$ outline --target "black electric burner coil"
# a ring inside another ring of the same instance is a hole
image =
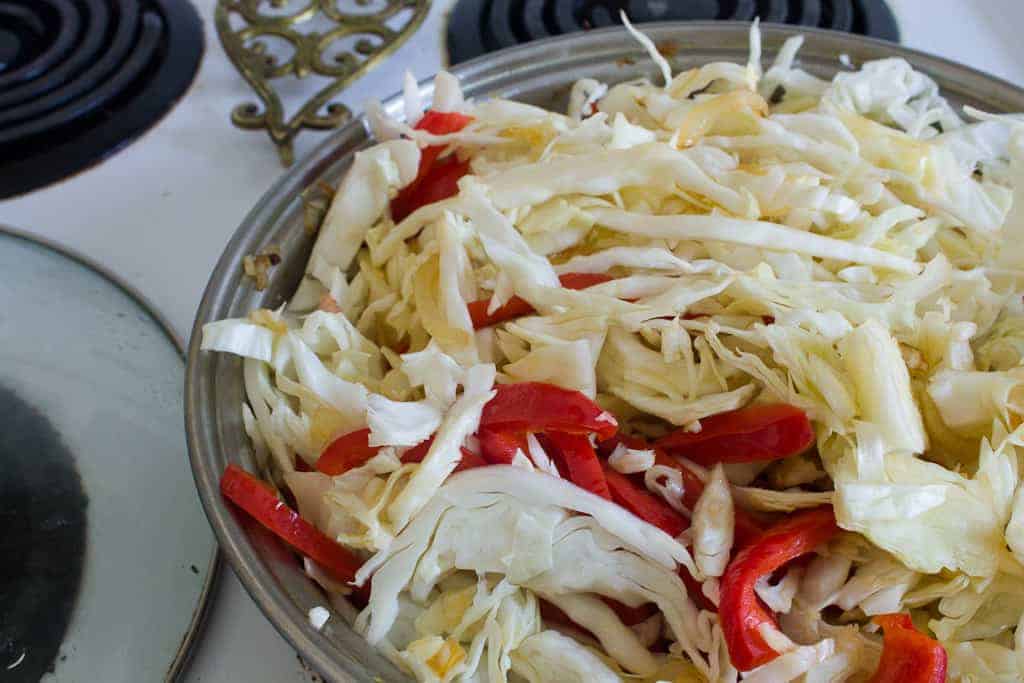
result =
[[[156,123],[184,93],[194,78],[203,53],[202,21],[188,0],[0,0],[0,199],[17,195],[69,176],[109,156]]]
[[[849,32],[899,42],[899,30],[892,12],[883,0],[459,0],[452,11],[448,27],[447,40],[450,62],[454,64],[500,49],[547,37],[619,24],[619,12],[623,9],[634,23],[659,21],[720,20],[749,21],[757,17],[763,22],[819,27]]]

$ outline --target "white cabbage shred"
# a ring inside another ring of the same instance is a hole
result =
[[[898,57],[864,63],[825,81],[799,68],[800,37],[788,39],[763,71],[759,28],[754,25],[747,64],[711,63],[675,74],[652,41],[626,22],[660,76],[611,85],[584,78],[573,87],[567,115],[501,99],[469,100],[449,73],[438,74],[431,110],[470,116],[466,129],[441,135],[412,127],[426,107],[411,76],[405,82],[404,121],[392,120],[378,104],[367,108],[379,143],[356,154],[326,211],[299,289],[287,308],[206,324],[200,348],[239,356],[247,396],[240,415],[258,470],[288,488],[304,519],[366,560],[355,583],[372,581],[369,601],[354,626],[418,681],[825,681],[868,680],[877,668],[882,645],[870,616],[903,611],[947,649],[951,681],[1018,681],[1024,678],[1024,209],[1024,118],[973,111],[965,122],[929,78]],[[651,441],[674,429],[700,432],[709,416],[758,404],[786,402],[806,412],[816,432],[812,449],[776,462],[689,468],[704,485],[698,496],[652,447],[616,446],[606,466],[646,488],[690,523],[675,539],[617,504],[577,487],[542,437],[530,434],[511,463],[456,472],[466,453],[480,457],[480,417],[501,383],[542,381],[582,392],[616,417],[622,432]],[[771,520],[822,505],[832,505],[843,532],[804,562],[756,582],[758,598],[780,618],[764,635],[780,655],[755,671],[734,670],[716,613],[697,608],[678,574],[685,569],[717,605],[743,513]],[[415,177],[425,146],[470,165],[454,196],[417,209],[396,224],[389,204]],[[311,470],[335,438],[363,428],[376,453],[337,477]],[[306,570],[336,604],[354,590],[306,557]],[[473,318],[526,302],[524,315],[477,330]],[[626,624],[609,600],[657,611],[637,624]],[[572,625],[540,616],[544,600],[568,615]],[[421,462],[402,462],[414,446],[426,450]],[[319,629],[328,613],[318,606],[308,617]],[[580,290],[560,284],[599,275]]]

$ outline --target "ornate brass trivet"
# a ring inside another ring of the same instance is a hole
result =
[[[303,128],[324,130],[335,127],[351,118],[351,112],[344,104],[330,101],[349,84],[395,50],[418,28],[429,8],[430,0],[218,0],[215,22],[225,52],[260,99],[262,106],[254,102],[240,104],[232,111],[231,119],[236,126],[246,129],[265,129],[278,149],[282,163],[287,166],[293,162],[293,140]],[[301,79],[316,75],[330,80],[291,116],[286,116],[279,86],[286,86],[286,79]]]

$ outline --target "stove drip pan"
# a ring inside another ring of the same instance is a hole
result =
[[[899,42],[899,31],[893,13],[883,0],[508,0],[459,0],[452,11],[447,34],[450,63],[455,64],[500,49],[547,37],[619,24],[619,13],[624,10],[633,22],[716,20],[750,21],[759,16],[762,23],[779,23],[832,29]]]

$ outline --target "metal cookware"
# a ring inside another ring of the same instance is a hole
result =
[[[261,609],[299,653],[329,681],[402,681],[408,679],[336,615],[320,633],[307,622],[309,608],[327,603],[322,593],[303,573],[293,555],[268,536],[254,532],[223,501],[218,490],[218,479],[229,461],[251,466],[251,450],[243,429],[240,410],[244,395],[240,360],[224,354],[202,353],[199,349],[202,324],[224,318],[244,316],[256,307],[275,308],[288,298],[299,283],[313,240],[304,228],[303,191],[322,180],[336,185],[356,151],[372,143],[364,117],[353,120],[288,172],[263,196],[233,235],[212,274],[197,315],[191,339],[186,384],[186,425],[194,475],[206,512],[228,560]],[[622,29],[606,29],[536,42],[467,62],[453,69],[468,96],[478,98],[498,95],[564,111],[570,85],[583,76],[612,83],[643,76],[659,79],[654,65],[638,43]],[[903,57],[934,78],[954,105],[967,104],[993,112],[1024,111],[1024,92],[1006,82],[949,61],[886,42],[832,31],[801,29],[806,39],[798,59],[804,69],[827,78],[842,68],[838,56],[846,53],[853,64],[886,57]],[[746,62],[749,24],[687,22],[643,25],[644,29],[661,48],[677,71],[718,60]],[[283,260],[272,271],[267,289],[257,291],[243,274],[242,257],[263,251],[269,245],[278,245]],[[770,25],[762,27],[765,65],[794,30]],[[397,116],[403,107],[397,95],[384,102],[386,111]],[[420,86],[426,102],[430,99],[431,85]]]

